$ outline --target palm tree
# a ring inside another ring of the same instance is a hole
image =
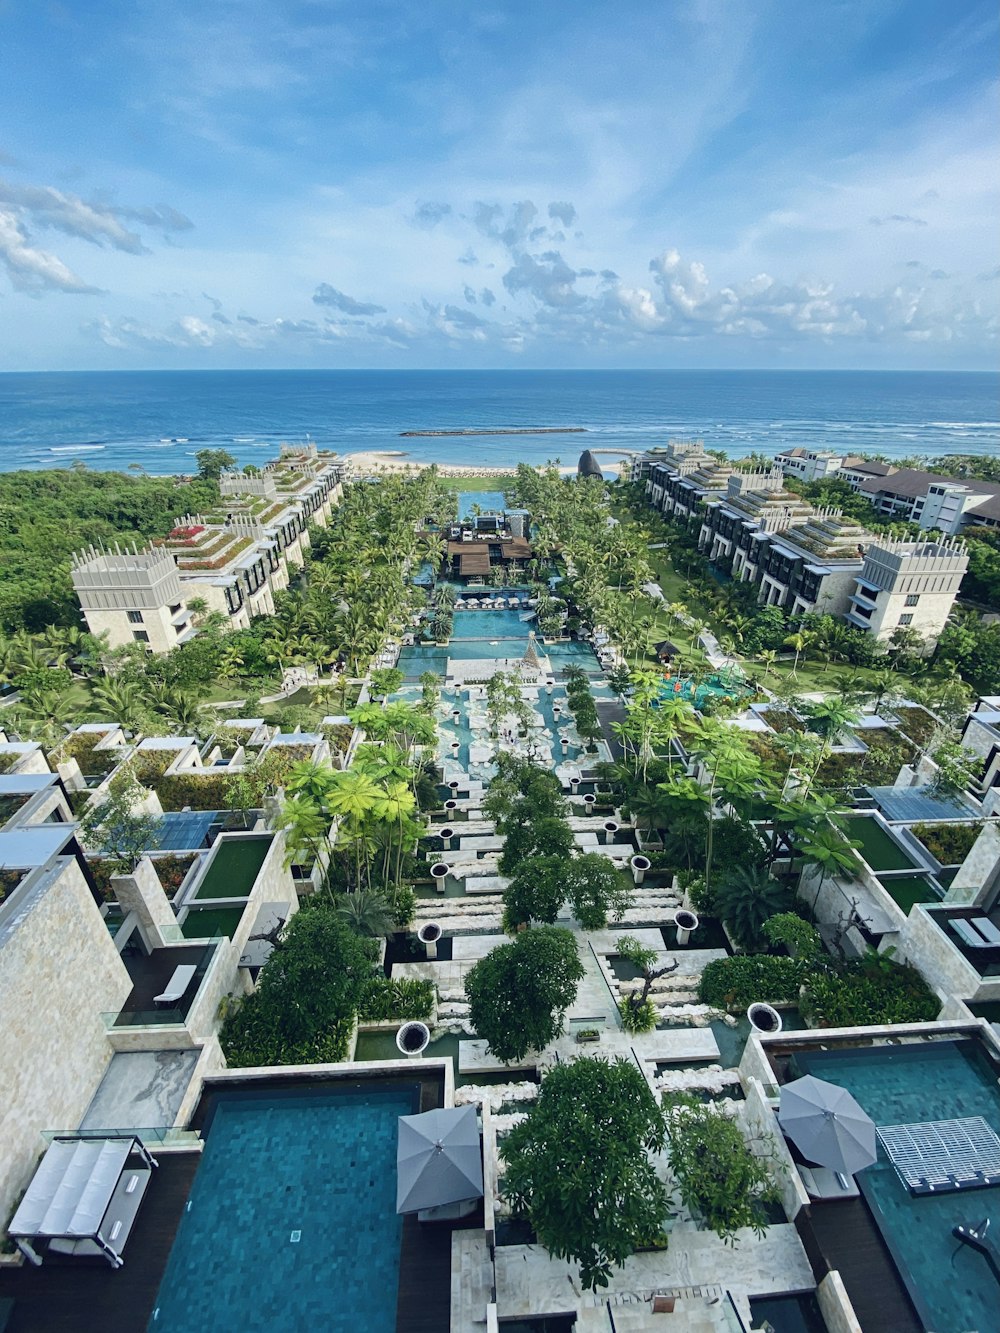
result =
[[[768,918],[780,912],[788,910],[791,904],[789,891],[771,876],[766,867],[754,865],[738,865],[727,870],[721,875],[715,891],[715,901],[719,914],[730,926],[738,942],[749,950],[758,950],[764,942],[762,927]]]
[[[285,832],[285,866],[318,860],[322,854],[329,854],[331,848],[329,834],[331,821],[329,815],[304,795],[295,795],[285,798],[277,822],[277,828]]]
[[[141,730],[150,714],[137,684],[130,682],[120,683],[111,679],[103,681],[94,687],[92,693],[92,713],[97,721],[115,722],[132,730]]]
[[[395,915],[392,905],[379,890],[361,890],[353,893],[339,896],[336,909],[338,916],[356,933],[365,937],[378,938],[386,936],[392,932],[395,926]]]
[[[758,659],[764,668],[763,680],[766,681],[775,664],[778,655],[776,651],[768,649],[761,651],[758,655]]]
[[[368,775],[353,769],[333,773],[327,799],[331,814],[340,818],[344,824],[344,843],[354,847],[355,857],[355,887],[360,887],[362,854],[370,856],[370,844],[364,837],[364,825],[372,813],[381,794],[379,787]]]
[[[814,914],[822,888],[828,873],[839,871],[853,875],[860,868],[851,848],[860,847],[859,843],[850,842],[828,823],[797,843],[795,850],[808,864],[820,868],[820,874],[812,906]]]
[[[795,655],[792,670],[792,675],[797,677],[797,668],[801,657],[814,640],[814,636],[807,631],[799,630],[787,636],[783,641],[784,645],[793,648]]]

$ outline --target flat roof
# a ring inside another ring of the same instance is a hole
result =
[[[14,794],[35,793],[57,784],[59,780],[58,774],[48,773],[35,774],[34,773],[20,775],[13,774],[0,774],[0,796],[7,794]]]
[[[6,832],[0,832],[0,869],[12,869],[29,870],[44,866],[61,853],[74,834],[74,826],[64,824],[58,825],[43,824],[22,827]]]

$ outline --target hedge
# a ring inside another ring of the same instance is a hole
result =
[[[840,1027],[923,1022],[933,1021],[939,1013],[939,1002],[917,971],[909,965],[874,966],[862,960],[842,964],[837,974],[816,973],[810,978],[801,1006],[810,1023],[818,1027]]]
[[[736,955],[711,961],[703,971],[699,984],[699,998],[704,1003],[734,1011],[743,1011],[753,1002],[792,1003],[798,1001],[800,989],[810,971],[809,964],[804,960],[781,955]]]
[[[360,1022],[371,1022],[391,1020],[406,1021],[429,1018],[433,1011],[435,996],[435,986],[430,980],[402,979],[391,979],[375,976],[359,1002],[358,1017]]]

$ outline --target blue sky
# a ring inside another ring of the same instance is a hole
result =
[[[280,366],[994,367],[1000,268],[997,240],[997,12],[993,0],[520,0],[471,5],[467,0],[124,0],[0,0],[0,369]]]

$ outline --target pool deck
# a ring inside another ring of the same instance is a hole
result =
[[[40,1268],[27,1264],[17,1269],[0,1269],[0,1299],[12,1299],[15,1306],[5,1327],[6,1333],[130,1333],[146,1328],[200,1158],[200,1152],[161,1152],[124,1255],[124,1266],[116,1272],[103,1260],[48,1255]]]
[[[917,1315],[883,1239],[865,1202],[859,1198],[816,1203],[801,1212],[796,1220],[796,1226],[818,1282],[829,1270],[838,1270],[863,1330],[890,1330],[894,1333],[923,1333],[924,1325]]]

